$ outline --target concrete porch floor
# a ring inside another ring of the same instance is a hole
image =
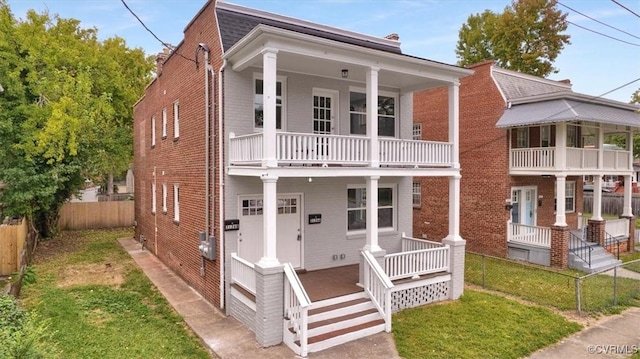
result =
[[[233,317],[227,317],[167,267],[156,257],[151,252],[142,249],[140,244],[132,238],[123,238],[118,240],[121,245],[132,257],[141,270],[145,273],[194,333],[212,353],[212,357],[231,358],[299,358],[292,351],[283,344],[267,348],[260,347],[255,339],[255,334]],[[316,353],[310,353],[308,357],[321,359],[340,358],[399,358],[392,335],[388,333],[380,333],[341,345]],[[346,283],[356,283],[358,274],[356,265],[355,271],[340,267],[332,273],[337,276],[349,272],[351,277],[355,274],[355,281],[348,280],[340,281]],[[314,281],[317,276],[319,271],[307,272],[312,275],[309,280]],[[348,288],[348,285],[341,285],[340,288]],[[339,281],[339,277],[333,279]],[[359,290],[363,290],[354,285]]]

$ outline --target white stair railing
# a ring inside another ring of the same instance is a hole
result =
[[[232,284],[236,284],[240,286],[249,292],[254,295],[256,294],[256,279],[254,265],[238,256],[236,253],[231,253],[231,278]]]
[[[391,293],[394,286],[389,278],[373,256],[368,250],[362,251],[364,259],[364,287],[365,291],[372,301],[374,305],[379,311],[385,322],[385,332],[391,332]]]
[[[424,239],[409,237],[403,232],[401,236],[401,244],[402,246],[401,251],[404,252],[434,248],[439,248],[445,246],[439,242],[431,241]]]
[[[394,253],[385,255],[385,271],[390,280],[394,280],[407,278],[411,278],[427,274],[441,272],[449,270],[449,245],[444,246],[406,252]]]
[[[286,331],[292,329],[300,343],[300,351],[299,355],[306,357],[308,353],[308,310],[312,303],[302,285],[291,263],[284,263],[285,280],[284,285],[284,313],[289,325],[283,329]]]

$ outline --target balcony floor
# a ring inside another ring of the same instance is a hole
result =
[[[359,265],[356,264],[300,273],[298,275],[311,301],[313,302],[336,297],[355,293],[363,291],[363,288],[356,285],[359,279]]]

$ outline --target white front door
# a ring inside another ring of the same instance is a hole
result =
[[[518,187],[512,189],[512,222],[522,224],[534,226],[536,225],[536,201],[537,197],[536,195],[537,189],[534,187],[516,188]]]
[[[282,194],[278,195],[277,206],[277,258],[282,263],[290,262],[294,268],[302,267],[301,258],[302,243],[301,212],[301,195]],[[263,253],[263,203],[262,196],[240,196],[239,200],[240,218],[240,229],[238,235],[238,255],[243,258],[253,263],[259,261]]]

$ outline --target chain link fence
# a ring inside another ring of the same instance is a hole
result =
[[[470,252],[466,252],[467,258],[465,268],[465,281],[483,288],[501,292],[541,305],[554,307],[560,310],[574,310],[580,313],[602,313],[617,312],[622,307],[640,304],[640,259],[625,263],[613,269],[603,272],[588,274],[575,270],[559,270],[529,263]]]

